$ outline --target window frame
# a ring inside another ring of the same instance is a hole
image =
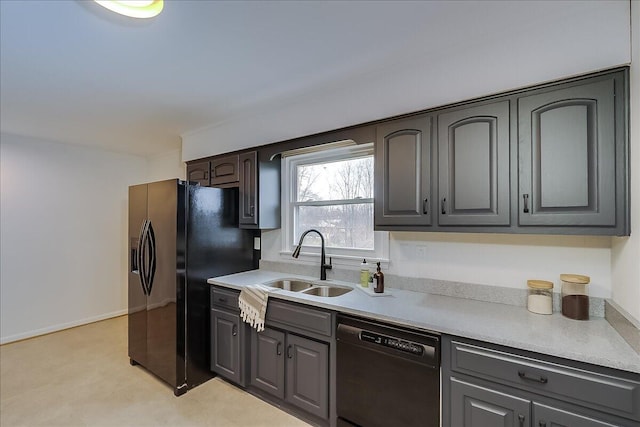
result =
[[[374,212],[374,198],[302,202],[294,200],[297,196],[297,166],[308,164],[328,163],[334,161],[362,158],[370,155],[374,156],[374,143],[358,144],[352,143],[351,145],[337,147],[318,147],[304,150],[301,154],[283,155],[282,159],[281,192],[282,196],[281,205],[282,226],[281,241],[281,257],[290,259],[293,250],[298,243],[294,241],[295,229],[295,209],[300,206],[324,206],[363,203],[371,203]],[[389,233],[385,231],[374,231],[374,249],[369,249],[330,247],[330,242],[326,242],[326,255],[332,257],[334,264],[349,266],[359,265],[366,258],[369,263],[380,262],[386,267],[389,261]],[[320,247],[303,245],[299,259],[311,262],[316,262],[320,253]]]

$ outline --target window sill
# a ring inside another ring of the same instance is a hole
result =
[[[350,269],[355,270],[359,269],[361,263],[364,257],[362,256],[358,256],[338,254],[332,254],[327,251],[326,256],[327,263],[331,257],[331,262],[334,267]],[[288,251],[279,251],[281,261],[288,262],[301,262],[310,265],[315,265],[319,263],[320,255],[316,253],[308,252],[301,252],[298,258],[295,259],[291,256],[292,252]],[[370,269],[375,269],[376,263],[380,261],[382,270],[387,270],[389,265],[390,260],[385,258],[378,258],[372,257],[366,259]]]

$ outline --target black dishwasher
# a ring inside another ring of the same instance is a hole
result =
[[[394,326],[348,316],[339,315],[337,331],[337,378],[336,391],[338,426],[386,427],[393,426],[412,426],[439,427],[440,411],[440,337],[436,334],[419,333]]]

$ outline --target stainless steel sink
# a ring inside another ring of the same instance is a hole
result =
[[[352,291],[352,288],[345,287],[331,286],[324,285],[320,286],[315,286],[307,290],[301,292],[308,295],[312,295],[324,297],[334,297],[342,295]]]
[[[292,279],[283,279],[281,280],[277,280],[266,284],[266,286],[283,289],[284,290],[292,291],[296,292],[311,288],[315,284],[308,282]]]

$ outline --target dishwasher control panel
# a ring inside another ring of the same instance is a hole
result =
[[[386,336],[369,331],[361,331],[359,336],[360,340],[399,350],[405,352],[420,356],[424,354],[424,347],[423,345],[400,339]]]

